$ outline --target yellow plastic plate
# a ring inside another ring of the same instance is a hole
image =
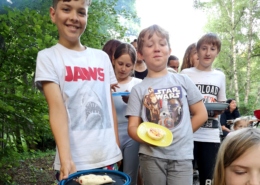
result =
[[[173,137],[172,132],[168,129],[167,128],[157,124],[149,122],[144,122],[140,124],[137,130],[137,135],[138,133],[139,138],[148,143],[152,145],[163,147],[167,147],[168,146],[172,143]],[[165,135],[161,140],[155,140],[149,137],[147,133],[147,129],[148,129],[152,127],[159,128],[164,130],[166,134]]]

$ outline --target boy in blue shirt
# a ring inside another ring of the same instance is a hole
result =
[[[81,44],[80,39],[87,25],[88,9],[92,0],[53,0],[53,7],[50,8],[51,21],[56,24],[59,32],[59,42],[55,46],[43,50],[39,52],[37,57],[36,76],[35,81],[40,89],[43,89],[49,108],[49,113],[50,125],[57,145],[54,169],[60,172],[60,180],[68,178],[68,175],[77,171],[100,168],[116,169],[116,163],[122,159],[119,143],[115,110],[111,96],[110,86],[117,83],[110,60],[107,55],[103,51],[87,47]]]

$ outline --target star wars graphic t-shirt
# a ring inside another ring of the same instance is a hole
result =
[[[193,83],[187,76],[183,75],[168,73],[167,75],[156,78],[150,78],[146,77],[141,83],[134,86],[131,92],[126,113],[126,116],[134,116],[141,117],[144,122],[152,122],[168,128],[173,133],[173,140],[171,145],[167,147],[150,147],[149,145],[141,143],[139,152],[148,155],[160,158],[175,160],[193,159],[193,134],[190,117],[189,106],[194,104],[202,100],[202,97],[196,86]]]
[[[207,71],[200,71],[194,67],[192,68],[185,69],[181,71],[181,74],[185,74],[190,77],[190,78],[195,84],[203,96],[204,98],[204,103],[210,103],[226,101],[225,84],[225,76],[223,72],[217,70]],[[205,142],[209,142],[220,143],[219,121],[217,117],[214,117],[214,112],[212,111],[208,111],[208,119],[194,134],[194,141]]]
[[[69,134],[71,154],[77,170],[84,170],[98,168],[112,164],[122,159],[121,153],[115,139],[114,126],[112,114],[110,85],[117,83],[111,63],[107,55],[102,51],[96,49],[88,48],[83,51],[76,51],[68,49],[59,44],[39,52],[37,58],[36,77],[35,82],[50,81],[57,83],[60,87],[65,107],[67,112],[68,118]],[[60,163],[58,150],[57,149],[54,165],[55,170],[60,170]]]

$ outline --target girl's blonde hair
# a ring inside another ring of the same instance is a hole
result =
[[[217,157],[214,173],[213,180],[213,185],[226,185],[225,182],[225,169],[232,164],[235,160],[241,156],[250,148],[257,145],[260,145],[260,131],[259,129],[251,128],[245,128],[235,132],[224,140],[220,147]]]
[[[195,53],[197,52],[196,48],[196,44],[194,43],[189,46],[188,47],[186,50],[183,60],[181,68],[181,72],[184,69],[194,67],[192,62],[192,58]]]

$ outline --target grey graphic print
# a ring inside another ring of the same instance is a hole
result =
[[[78,107],[68,108],[71,122],[71,127],[72,131],[89,130],[104,129],[111,128],[111,124],[108,111],[106,112],[105,113],[107,106],[106,95],[103,93],[99,92],[99,95],[95,92],[93,88],[86,85],[77,92],[76,93],[72,99],[71,97],[71,101],[74,99],[74,102],[78,102]],[[70,103],[74,104],[73,102]],[[100,94],[101,98],[99,96]]]

